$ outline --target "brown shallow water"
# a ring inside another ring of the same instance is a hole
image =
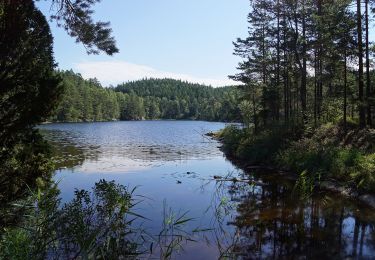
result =
[[[322,193],[305,200],[294,191],[294,183],[269,173],[245,172],[237,168],[223,156],[216,141],[205,138],[203,134],[210,131],[216,131],[225,126],[221,123],[182,121],[146,121],[140,122],[83,123],[79,124],[54,124],[41,126],[46,136],[55,146],[59,168],[54,179],[59,180],[62,201],[71,200],[75,188],[89,188],[100,179],[114,180],[119,183],[132,187],[138,186],[137,193],[148,198],[137,207],[137,212],[151,220],[140,223],[149,233],[159,234],[165,220],[164,208],[169,208],[177,215],[186,212],[193,220],[184,224],[182,229],[194,241],[184,242],[179,250],[175,250],[172,255],[172,259],[216,259],[220,258],[253,259],[293,258],[298,259],[314,258],[331,259],[375,259],[375,212],[355,202],[332,194]],[[215,180],[213,176],[251,180],[256,182],[239,182]],[[144,258],[160,258],[160,250],[155,249],[152,255],[145,255]]]

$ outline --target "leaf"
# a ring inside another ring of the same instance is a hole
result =
[[[194,218],[186,218],[188,219],[183,219],[174,223],[174,225],[178,225],[183,224],[192,220],[194,220]]]

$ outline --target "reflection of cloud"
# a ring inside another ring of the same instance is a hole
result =
[[[88,159],[81,165],[74,167],[73,171],[75,171],[86,174],[96,174],[98,173],[103,174],[128,173],[135,172],[144,171],[153,167],[157,166],[156,164],[148,163],[137,162],[137,161],[119,156],[106,157],[104,156],[99,156],[99,158],[95,160]]]
[[[148,78],[165,78],[180,79],[189,82],[215,86],[216,87],[220,86],[237,85],[238,83],[224,77],[220,79],[206,78],[200,78],[185,74],[181,74],[157,70],[151,67],[129,63],[122,61],[102,61],[100,62],[84,62],[76,64],[75,68],[81,73],[84,78],[96,78],[105,86],[110,84],[114,85],[129,81],[133,81]]]

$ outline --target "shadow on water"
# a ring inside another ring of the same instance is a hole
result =
[[[316,194],[308,199],[301,199],[299,195],[294,192],[294,183],[290,181],[281,181],[275,177],[261,178],[259,176],[250,182],[217,181],[216,190],[213,195],[212,206],[215,213],[212,221],[213,225],[214,235],[221,257],[246,259],[313,258],[333,259],[354,258],[370,258],[374,256],[375,244],[375,212],[369,209],[361,208],[351,201],[338,197],[333,194]],[[246,179],[257,176],[252,174],[245,174],[241,177]],[[230,213],[234,211],[236,212],[234,218]],[[227,231],[233,228],[232,232]]]
[[[172,209],[187,212],[186,218],[194,217],[193,223],[187,222],[185,228],[191,231],[188,236],[191,240],[178,244],[179,252],[169,255],[168,248],[163,252],[171,258],[180,259],[206,259],[229,258],[249,259],[266,258],[327,258],[331,259],[354,258],[372,258],[375,253],[375,212],[347,199],[328,193],[315,194],[309,198],[305,199],[294,191],[295,182],[282,179],[269,173],[244,172],[237,169],[223,157],[216,142],[208,142],[200,134],[193,131],[198,127],[207,127],[206,132],[219,130],[223,125],[200,122],[120,122],[97,124],[62,124],[46,126],[46,136],[56,147],[55,155],[60,169],[64,169],[60,175],[64,177],[60,185],[63,201],[74,188],[84,188],[103,177],[133,186],[142,185],[138,191],[153,199],[149,206],[142,207],[141,214],[151,219],[150,228],[155,234],[165,224],[161,214],[165,198]],[[159,250],[151,255],[158,258],[163,251]],[[222,177],[216,179],[214,175],[219,173]]]
[[[68,149],[75,149],[82,153],[83,157],[77,157],[99,161],[101,158],[110,157],[118,157],[145,162],[159,162],[178,161],[182,159],[199,159],[218,156],[222,153],[217,149],[213,149],[212,142],[203,136],[206,132],[213,130],[202,128],[193,128],[187,123],[183,121],[172,122],[166,121],[144,121],[142,122],[125,122],[81,124],[60,124],[44,125],[40,127],[46,139],[57,147],[56,151],[63,155],[70,156],[77,154],[70,154]],[[212,123],[217,131],[224,124],[218,123]],[[176,125],[169,128],[170,124]]]
[[[69,132],[57,130],[43,130],[42,128],[41,132],[46,140],[48,141],[52,148],[53,155],[53,159],[56,169],[73,168],[81,165],[87,160],[97,160],[100,152],[98,150],[99,146],[89,145],[82,143],[77,142],[78,136],[73,132]]]

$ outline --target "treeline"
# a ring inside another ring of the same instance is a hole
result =
[[[238,65],[239,73],[231,77],[242,82],[243,107],[248,107],[243,119],[247,128],[228,127],[219,135],[223,143],[223,150],[229,155],[249,165],[274,165],[292,173],[300,174],[295,186],[307,198],[324,180],[335,181],[354,190],[350,194],[375,193],[375,157],[373,124],[374,120],[374,89],[375,71],[371,68],[373,47],[369,41],[369,18],[374,12],[374,1],[359,1],[339,0],[335,1],[309,0],[250,0],[251,10],[248,16],[249,30],[247,39],[236,39],[234,53],[243,59]]]
[[[215,88],[198,84],[194,84],[172,79],[146,79],[138,81],[131,82],[117,86],[114,90],[130,95],[135,95],[143,99],[144,108],[146,117],[152,119],[156,118],[171,119],[193,119],[215,121],[233,121],[239,119],[239,115],[237,91],[232,87]]]
[[[240,117],[238,105],[238,98],[236,89],[232,87],[215,88],[171,79],[148,79],[122,84],[114,88],[103,88],[96,79],[84,80],[80,74],[77,74],[71,71],[60,71],[59,74],[63,80],[64,91],[62,101],[51,119],[52,121],[69,122],[103,121],[118,120],[166,119],[185,119],[219,121],[237,121]]]
[[[119,101],[121,100],[121,95],[112,90],[103,88],[99,82],[95,79],[85,80],[79,75],[70,70],[71,71],[61,71],[57,74],[62,78],[63,89],[64,89],[60,103],[53,116],[51,119],[52,121],[69,122],[98,121],[107,121],[119,119],[120,117]]]
[[[251,10],[248,16],[249,32],[247,39],[238,39],[235,43],[235,54],[243,58],[238,67],[240,72],[231,78],[245,83],[243,87],[245,97],[247,101],[248,111],[245,121],[254,126],[255,131],[275,124],[287,126],[304,125],[310,124],[316,126],[329,121],[343,120],[345,128],[349,118],[358,123],[360,127],[371,126],[374,119],[374,90],[371,77],[370,64],[369,23],[369,16],[373,10],[370,1],[351,1],[347,0],[335,1],[325,1],[295,0],[291,1],[277,0],[250,0]]]

